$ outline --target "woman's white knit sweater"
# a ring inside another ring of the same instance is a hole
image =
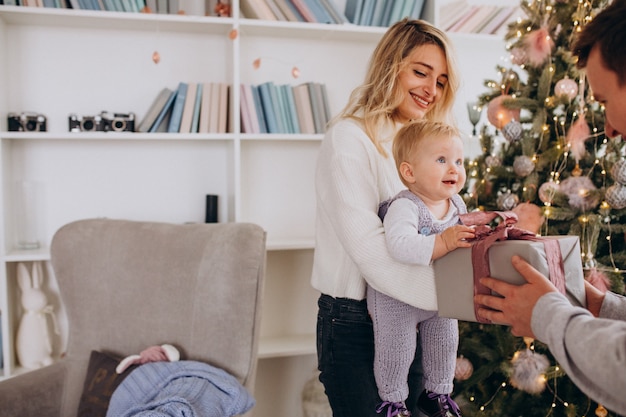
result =
[[[381,292],[413,306],[426,310],[437,310],[434,275],[431,266],[406,265],[392,259],[387,250],[382,223],[377,214],[379,203],[395,195],[405,187],[400,180],[391,152],[391,139],[396,132],[391,130],[383,134],[389,157],[383,158],[357,122],[347,119],[336,122],[327,132],[319,152],[316,173],[316,237],[313,269],[311,282],[313,287],[326,295],[361,300],[366,298],[366,284]]]

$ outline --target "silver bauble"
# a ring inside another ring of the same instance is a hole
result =
[[[621,159],[617,160],[614,164],[611,169],[611,176],[617,183],[621,184],[626,185],[626,159]]]
[[[525,155],[520,155],[515,158],[513,165],[514,172],[521,177],[525,177],[532,173],[535,168],[535,164],[531,158]]]
[[[513,142],[517,141],[521,139],[523,130],[520,122],[515,120],[511,120],[510,122],[505,125],[502,129],[502,134],[509,142]]]
[[[621,209],[626,208],[626,186],[621,184],[614,184],[607,188],[605,194],[605,200],[612,208],[617,209]]]
[[[511,210],[516,207],[519,202],[519,199],[517,195],[508,191],[498,196],[497,201],[497,205],[500,210]]]

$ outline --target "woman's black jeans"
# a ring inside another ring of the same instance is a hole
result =
[[[377,405],[381,402],[375,382],[373,366],[374,354],[374,339],[372,322],[367,310],[366,300],[355,300],[344,298],[334,298],[323,293],[318,300],[317,339],[318,368],[321,372],[320,379],[324,386],[333,411],[333,417],[381,417],[376,412]],[[422,389],[421,376],[421,363],[419,344],[409,377],[410,394],[406,406],[414,415],[418,415],[416,403]]]

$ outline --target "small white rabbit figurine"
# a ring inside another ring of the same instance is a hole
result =
[[[21,298],[21,303],[24,311],[18,327],[16,343],[17,357],[20,364],[26,368],[33,369],[49,365],[53,362],[52,355],[52,346],[46,314],[52,314],[52,306],[48,304],[46,294],[42,291],[43,274],[40,262],[33,262],[32,271],[32,280],[25,263],[17,263],[17,275],[18,283],[22,293]]]

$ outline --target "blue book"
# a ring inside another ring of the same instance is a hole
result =
[[[407,0],[396,0],[393,5],[390,15],[389,20],[389,25],[392,25],[402,18],[402,12],[404,8],[405,4]]]
[[[282,96],[280,93],[279,87],[272,83],[270,83],[270,91],[274,113],[276,117],[278,133],[289,133],[287,123],[285,110],[285,104],[284,106]]]
[[[286,98],[287,104],[288,114],[290,118],[291,124],[291,133],[301,133],[301,129],[299,125],[297,110],[295,102],[295,98],[293,93],[293,89],[291,85],[283,85],[282,87]]]
[[[318,23],[326,23],[330,24],[335,23],[332,17],[329,13],[321,4],[318,0],[304,0],[307,5],[311,11],[314,15]]]
[[[390,2],[388,2],[383,0],[376,0],[376,2],[372,16],[371,26],[383,26],[383,16],[385,8],[385,5]]]
[[[290,86],[285,84],[278,87],[278,92],[280,96],[281,100],[281,105],[284,121],[285,119],[285,133],[298,133],[295,129],[295,125],[292,114],[289,101],[287,90],[292,88]]]
[[[180,129],[180,125],[188,88],[188,83],[180,82],[177,89],[177,95],[172,108],[172,112],[169,123],[168,128],[168,133],[178,133]]]
[[[267,82],[259,85],[258,87],[259,95],[261,100],[263,112],[268,133],[280,133],[278,126],[277,116],[274,110],[273,100],[271,92],[271,82]]]
[[[381,21],[381,26],[386,27],[390,26],[390,20],[391,12],[393,8],[394,2],[388,1],[384,1],[385,5],[383,11],[383,15]]]
[[[201,108],[202,96],[203,87],[202,83],[198,83],[197,86],[197,94],[196,92],[194,111],[192,121],[191,129],[190,133],[198,133],[199,129],[200,109]]]
[[[253,100],[256,111],[257,116],[259,123],[259,133],[268,133],[267,123],[266,125],[265,118],[262,103],[258,86],[251,85],[251,88]]]
[[[150,128],[149,132],[152,133],[157,132],[171,110],[173,104],[175,100],[177,94],[177,90],[171,91],[171,93],[167,101],[161,110],[157,118]]]
[[[375,0],[364,0],[361,12],[359,19],[359,25],[370,26],[372,21],[375,3]]]
[[[345,5],[344,14],[348,21],[354,24],[358,24],[359,21],[364,0],[347,0]],[[391,1],[387,1],[387,3],[392,3]]]
[[[414,19],[420,19],[423,9],[425,1],[426,0],[416,0],[412,11],[410,16]]]

